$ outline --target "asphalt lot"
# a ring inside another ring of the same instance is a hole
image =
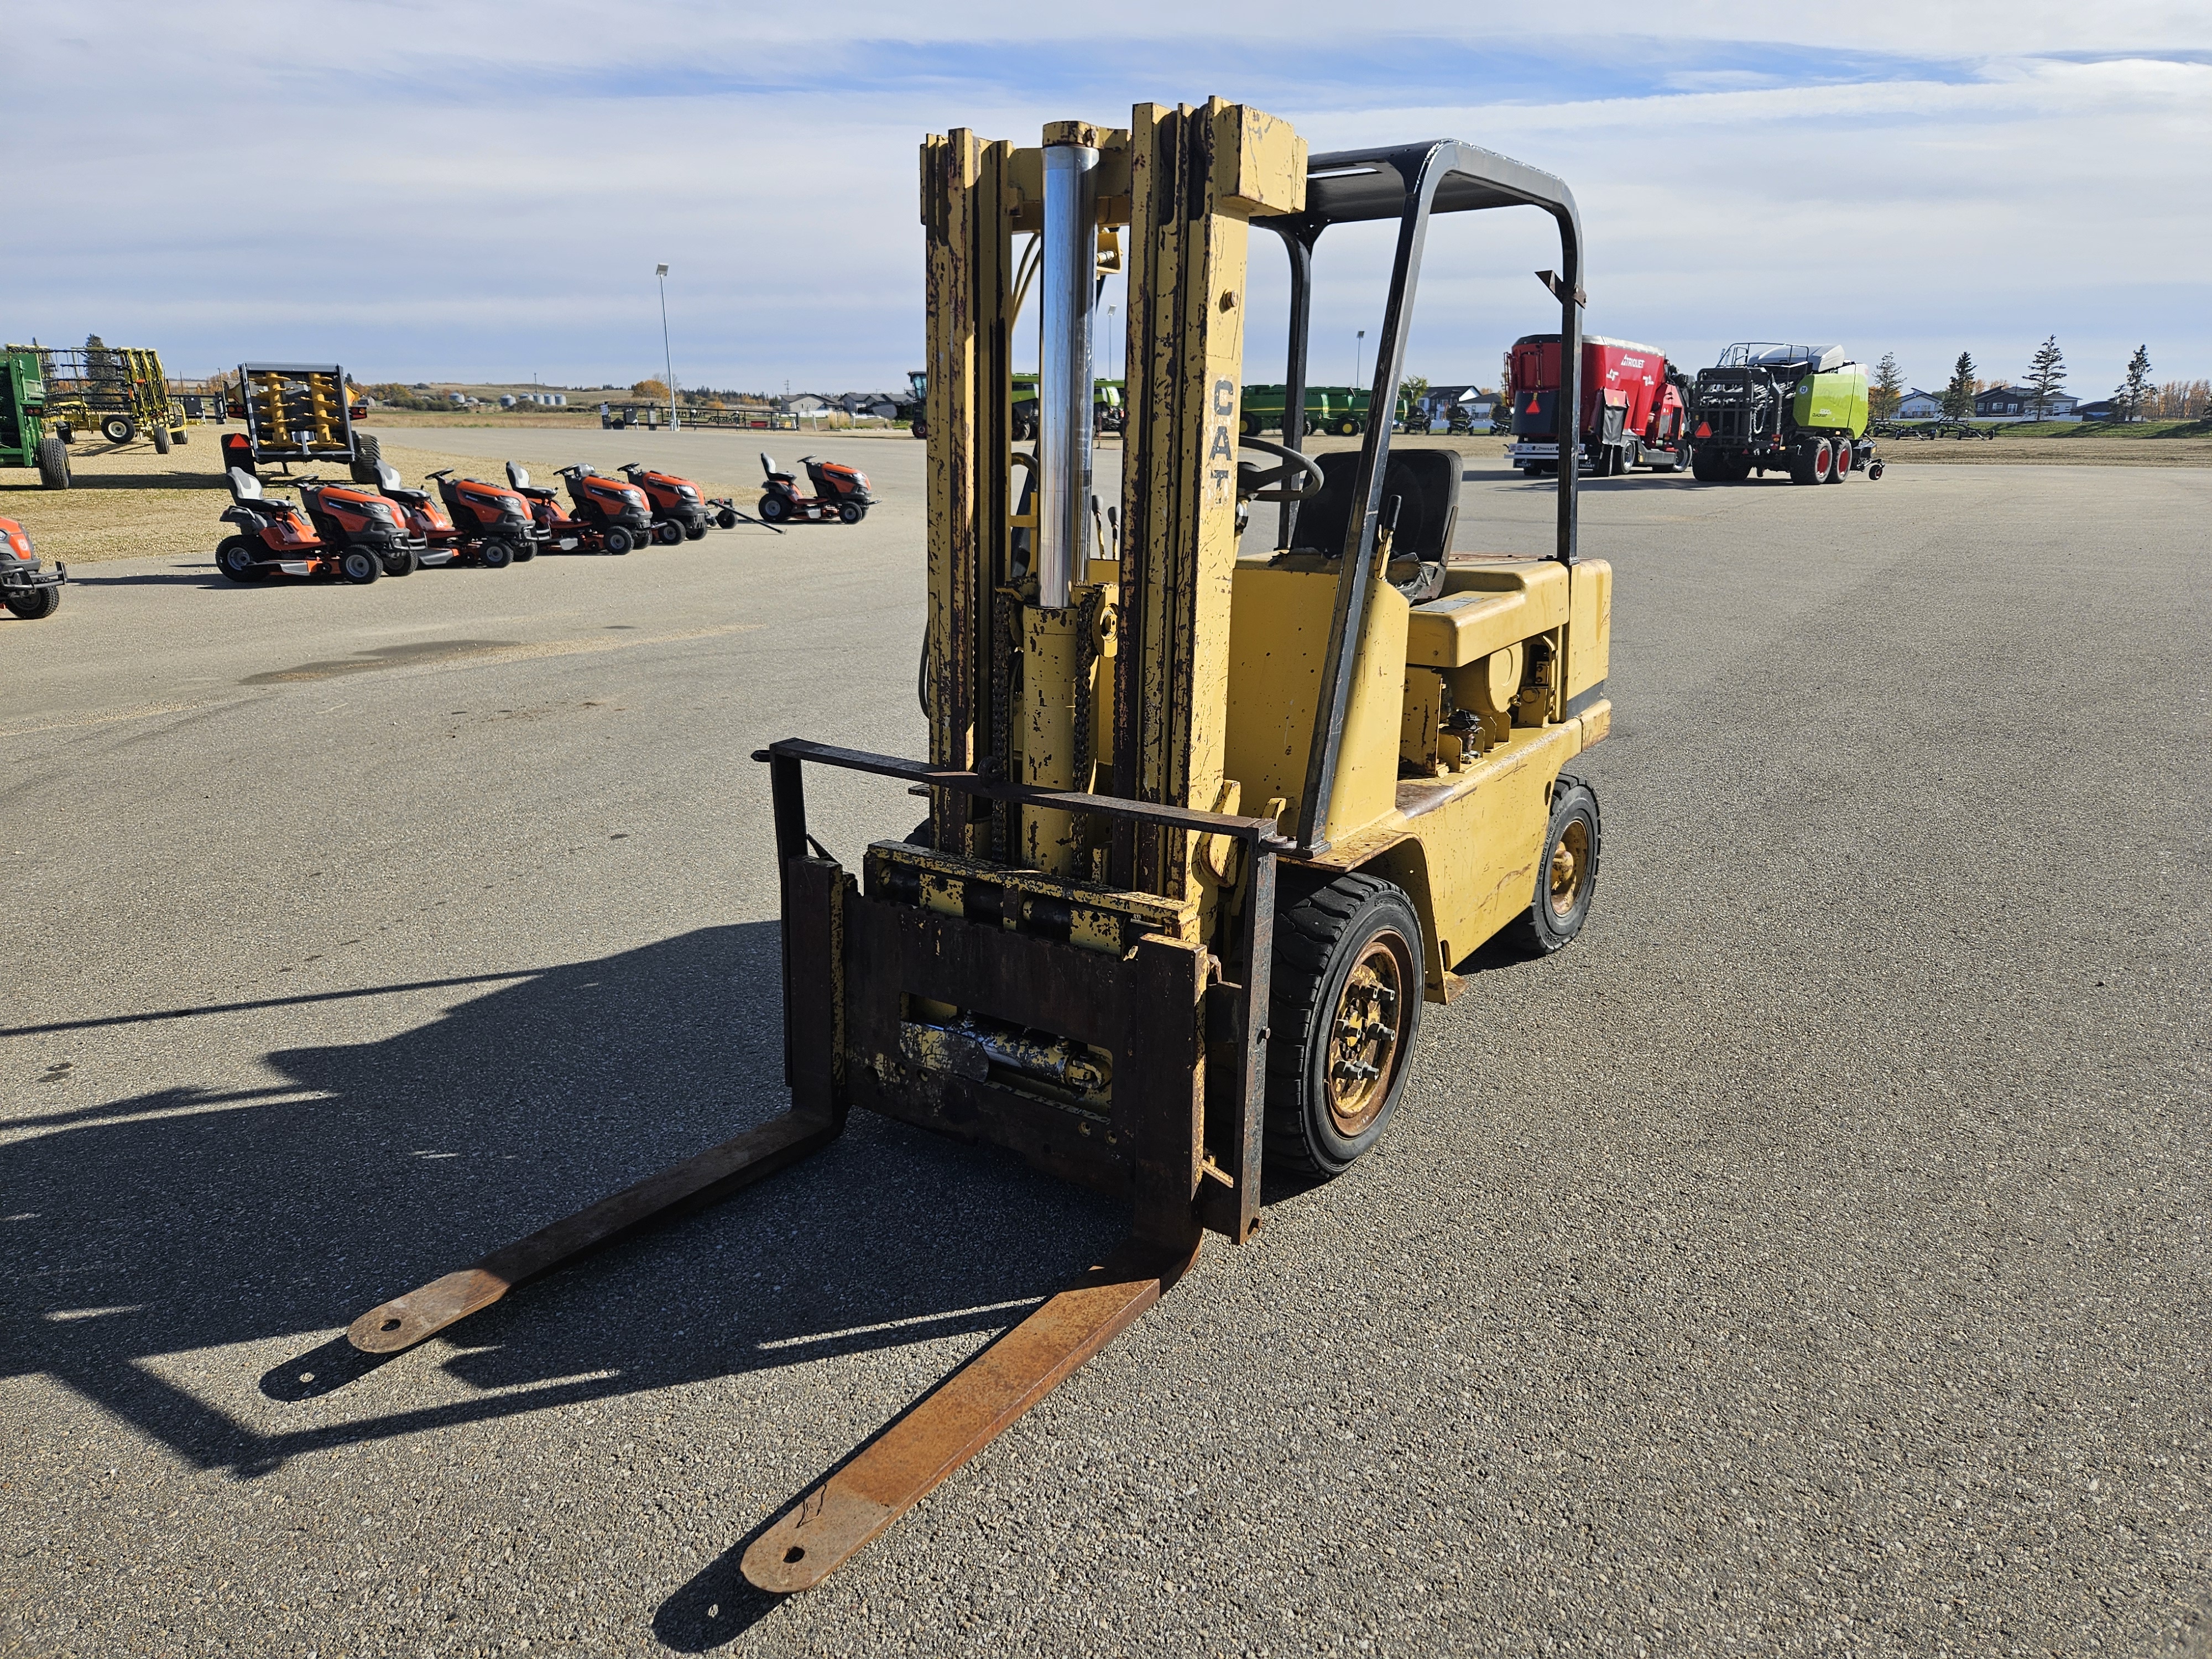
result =
[[[1911,466],[1823,490],[1631,477],[1585,488],[1584,550],[1615,561],[1614,736],[1585,757],[1607,834],[1596,914],[1574,947],[1541,963],[1485,958],[1470,994],[1429,1016],[1411,1091],[1379,1153],[1334,1184],[1279,1194],[1255,1243],[1221,1246],[1162,1305],[821,1589],[777,1603],[744,1588],[736,1560],[757,1526],[1120,1234],[1116,1208],[1000,1159],[860,1116],[836,1147],[745,1195],[524,1291],[421,1350],[364,1370],[333,1340],[360,1310],[782,1108],[767,787],[750,750],[787,734],[917,754],[922,445],[827,437],[443,432],[440,448],[750,476],[757,447],[855,458],[888,499],[864,524],[345,586],[229,586],[200,558],[89,566],[51,621],[3,618],[7,1000],[0,1017],[0,1634],[9,1654],[1187,1653],[2129,1654],[2199,1650],[2212,1609],[2206,1237],[2210,471]],[[1542,551],[1550,497],[1486,463],[1466,488],[1461,546]],[[845,858],[916,816],[895,785],[810,778],[815,831]]]

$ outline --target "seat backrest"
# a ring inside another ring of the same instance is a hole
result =
[[[228,469],[228,479],[234,499],[240,501],[258,501],[263,499],[262,483],[255,475],[234,466]]]
[[[527,471],[510,460],[506,465],[506,471],[511,488],[520,490],[527,488],[530,483],[530,475]]]
[[[778,476],[777,469],[772,458],[765,452],[761,452],[760,458],[765,477],[772,478]]]
[[[403,480],[399,472],[388,463],[380,459],[375,466],[380,489],[389,490],[400,485]]]
[[[1382,498],[1385,509],[1394,495],[1401,502],[1392,551],[1395,558],[1413,557],[1427,563],[1440,561],[1449,555],[1464,461],[1457,451],[1446,448],[1393,447],[1385,472]],[[1328,452],[1316,458],[1325,479],[1321,492],[1299,506],[1293,537],[1296,548],[1336,556],[1343,553],[1359,459],[1357,451]]]

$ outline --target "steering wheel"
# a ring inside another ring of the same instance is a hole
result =
[[[1245,435],[1239,440],[1240,449],[1254,449],[1281,458],[1283,465],[1263,471],[1241,461],[1238,465],[1237,493],[1241,498],[1262,501],[1305,501],[1320,494],[1325,481],[1321,469],[1310,457],[1279,444]]]

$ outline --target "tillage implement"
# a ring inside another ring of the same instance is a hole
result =
[[[787,738],[765,749],[781,878],[787,1113],[360,1316],[349,1336],[370,1353],[404,1350],[638,1224],[724,1196],[828,1145],[857,1105],[957,1138],[1009,1147],[1040,1169],[1127,1199],[1127,1240],[961,1369],[764,1528],[743,1557],[747,1577],[775,1592],[817,1584],[1138,1318],[1194,1266],[1206,1231],[1242,1243],[1261,1225],[1263,1166],[1336,1174],[1376,1144],[1401,1095],[1423,1010],[1466,988],[1455,969],[1494,933],[1516,928],[1535,953],[1565,945],[1588,915],[1601,857],[1596,799],[1565,766],[1607,732],[1610,568],[1576,555],[1576,468],[1562,468],[1546,556],[1453,553],[1462,459],[1449,449],[1394,446],[1389,422],[1370,422],[1358,449],[1322,454],[1239,436],[1249,230],[1273,232],[1290,264],[1285,408],[1304,408],[1314,251],[1333,225],[1376,220],[1397,228],[1369,406],[1392,408],[1431,222],[1464,211],[1532,206],[1558,228],[1564,443],[1580,404],[1583,245],[1575,201],[1559,179],[1459,142],[1433,141],[1315,156],[1286,125],[1217,100],[1199,106],[1138,106],[1126,131],[1058,122],[1030,149],[956,131],[924,143],[929,519],[924,685],[930,752],[910,760]],[[1117,520],[1091,495],[1097,270],[1114,245],[1128,248],[1129,421]],[[863,773],[927,797],[928,819],[843,865],[809,833],[803,778],[809,766]],[[1036,447],[1015,450],[1010,404],[1018,238],[1037,238],[1042,348]]]

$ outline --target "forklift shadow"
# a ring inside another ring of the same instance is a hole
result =
[[[9,1210],[37,1223],[0,1229],[0,1271],[23,1292],[0,1322],[0,1375],[46,1373],[200,1468],[247,1480],[318,1451],[1010,1326],[1120,1240],[1126,1207],[1031,1172],[1002,1154],[965,1148],[863,1114],[823,1152],[710,1209],[634,1237],[514,1294],[415,1351],[375,1362],[326,1334],[362,1311],[784,1109],[777,926],[758,922],[702,929],[636,950],[528,975],[394,1036],[369,1042],[279,1049],[265,1060],[282,1084],[224,1093],[176,1089],[89,1106],[62,1098],[9,1152]],[[283,1364],[201,1394],[160,1376],[155,1357],[290,1340]],[[344,1389],[384,1364],[391,1369],[356,1405]]]

